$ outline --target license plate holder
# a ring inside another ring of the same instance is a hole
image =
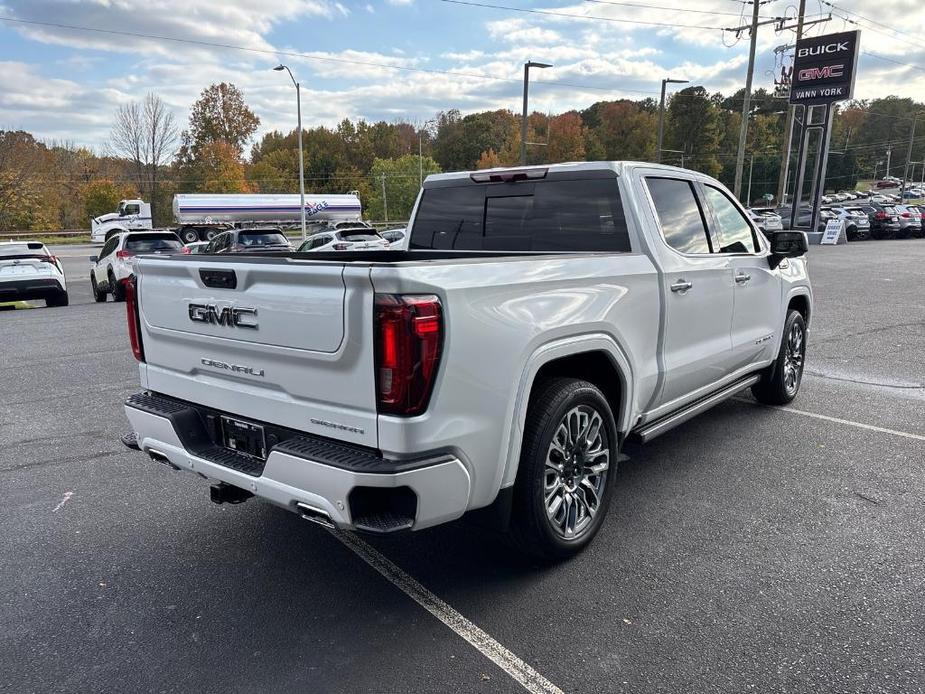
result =
[[[244,420],[222,415],[221,420],[221,444],[225,447],[240,453],[262,460],[266,460],[266,438],[263,426]]]

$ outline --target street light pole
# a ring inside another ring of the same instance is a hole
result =
[[[529,61],[524,64],[523,106],[522,115],[520,153],[520,162],[522,166],[527,166],[527,143],[528,121],[528,100],[529,78],[529,70],[531,67],[542,68],[547,68],[552,67],[552,64]]]
[[[905,195],[907,179],[909,178],[909,166],[912,156],[917,120],[924,113],[920,112],[913,115],[913,119],[909,143],[907,151],[901,190],[900,192],[901,202],[905,200]]]
[[[301,106],[300,89],[300,85],[295,79],[291,71],[287,66],[281,64],[274,68],[275,71],[286,70],[290,77],[296,89],[297,97],[297,115],[298,137],[299,161],[300,201],[301,233],[302,242],[306,239],[306,223],[305,200],[304,177],[304,166],[302,136]]]
[[[657,143],[656,162],[661,164],[661,157],[663,144],[664,124],[664,116],[666,96],[666,86],[670,83],[688,83],[688,80],[682,80],[666,78],[661,81],[661,94],[659,107],[657,133]]]

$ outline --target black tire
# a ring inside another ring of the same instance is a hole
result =
[[[66,291],[61,291],[56,294],[45,299],[46,307],[63,307],[69,305],[69,297]]]
[[[184,244],[198,242],[200,239],[198,229],[187,227],[180,230],[179,235]]]
[[[116,280],[111,270],[108,275],[109,288],[115,302],[123,302],[125,299],[125,290],[123,285]]]
[[[107,293],[99,290],[95,277],[95,275],[91,272],[91,288],[94,300],[98,303],[106,302]]]
[[[774,405],[784,405],[792,401],[799,391],[805,361],[806,339],[806,327],[804,318],[798,311],[790,309],[787,314],[778,355],[775,361],[762,375],[761,380],[752,387],[752,392],[756,399],[765,404]]]
[[[567,378],[553,378],[537,383],[529,405],[517,479],[515,483],[509,537],[518,549],[534,557],[548,561],[562,560],[575,555],[590,543],[600,528],[606,515],[613,489],[619,451],[617,433],[612,411],[602,392],[590,382]],[[591,451],[587,451],[587,439],[578,442],[571,457],[557,453],[558,449],[569,450],[572,428],[580,429],[577,439],[586,431],[592,431]],[[547,498],[559,503],[551,517],[547,510]],[[568,537],[568,526],[573,520],[572,537]],[[600,424],[595,425],[594,413],[600,418]],[[609,463],[606,469],[598,469],[605,462]]]
[[[215,229],[210,229],[205,232],[203,241],[210,241],[218,235],[222,231]]]
[[[857,227],[851,226],[846,229],[846,236],[848,241],[855,241],[859,240]]]

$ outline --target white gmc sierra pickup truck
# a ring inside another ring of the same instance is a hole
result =
[[[527,551],[548,558],[563,558],[586,546],[601,526],[613,489],[618,455],[625,439],[649,440],[749,386],[759,401],[781,405],[793,399],[800,386],[812,302],[803,232],[779,232],[768,242],[733,196],[718,182],[698,172],[643,163],[599,162],[433,175],[424,183],[402,251],[141,256],[127,288],[128,330],[144,390],[124,404],[132,430],[122,441],[159,462],[209,478],[213,501],[236,503],[256,495],[327,526],[376,532],[424,529],[481,508]]]

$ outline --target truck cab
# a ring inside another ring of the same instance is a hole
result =
[[[120,201],[116,212],[105,214],[91,219],[91,242],[102,244],[114,234],[130,231],[149,230],[153,228],[150,204],[140,199],[126,199]]]

